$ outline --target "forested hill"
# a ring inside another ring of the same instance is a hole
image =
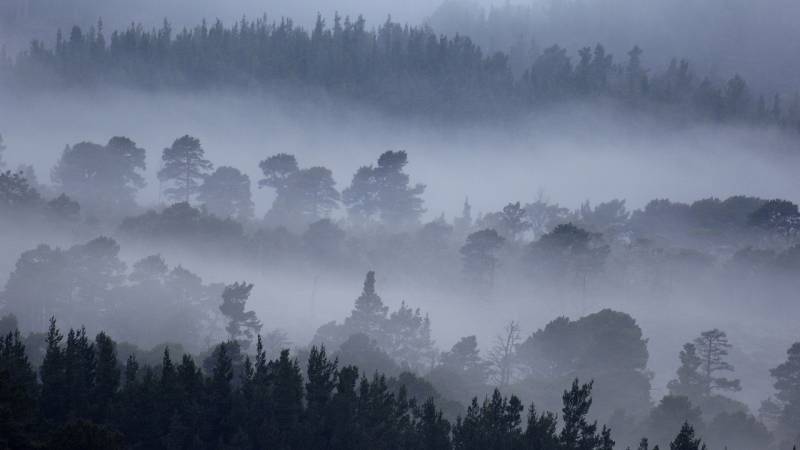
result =
[[[310,32],[286,19],[276,22],[265,17],[252,21],[243,19],[229,27],[218,21],[212,25],[205,22],[191,29],[174,30],[167,21],[157,30],[134,25],[124,30],[105,32],[101,22],[87,30],[74,26],[67,34],[58,30],[54,44],[34,40],[28,50],[14,57],[0,54],[0,72],[6,83],[20,84],[33,89],[110,84],[155,89],[177,88],[192,91],[211,88],[301,88],[309,95],[334,95],[364,103],[392,113],[468,117],[504,117],[540,109],[550,104],[587,99],[610,99],[629,107],[669,113],[694,121],[709,120],[773,124],[796,129],[800,123],[800,97],[753,92],[742,77],[732,73],[718,79],[694,72],[689,62],[675,59],[664,71],[642,65],[643,50],[636,46],[625,55],[610,55],[601,44],[580,49],[566,49],[554,44],[531,58],[521,76],[514,76],[506,53],[487,54],[468,38],[458,35],[444,36],[429,27],[402,25],[389,20],[376,27],[369,27],[364,19],[334,17],[330,24],[320,16]]]

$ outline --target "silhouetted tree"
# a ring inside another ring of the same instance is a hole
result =
[[[706,448],[701,439],[695,437],[694,430],[692,426],[687,423],[684,423],[679,433],[670,444],[670,450],[705,450]]]
[[[782,433],[793,439],[797,436],[791,436],[791,433],[795,433],[800,423],[800,343],[794,343],[787,351],[787,360],[776,367],[770,370],[770,374],[775,380],[774,386],[777,392],[776,397],[780,411],[779,421]]]
[[[354,221],[358,222],[379,219],[386,226],[401,228],[417,224],[424,210],[423,201],[420,197],[425,192],[425,186],[421,184],[410,186],[410,176],[403,171],[408,162],[408,157],[405,151],[387,151],[379,157],[377,166],[365,166],[360,168],[354,176],[350,186],[343,191],[343,201]]]
[[[679,356],[681,364],[677,371],[677,379],[672,380],[668,383],[668,387],[672,395],[682,395],[691,398],[697,399],[706,393],[706,384],[699,370],[703,364],[702,359],[698,356],[695,344],[691,343],[685,343]]]
[[[219,307],[220,311],[228,318],[229,322],[226,330],[229,334],[231,340],[240,341],[245,349],[249,347],[250,343],[260,331],[262,326],[254,311],[245,311],[246,303],[254,286],[255,285],[244,282],[227,285],[222,294],[223,303]]]
[[[498,261],[496,254],[505,241],[494,229],[485,229],[471,234],[467,237],[465,245],[461,247],[460,252],[462,256],[462,264],[464,275],[471,281],[478,285],[482,285],[490,287],[493,285],[495,272]]]
[[[105,146],[87,142],[81,142],[71,147],[67,146],[52,172],[52,178],[58,188],[81,203],[86,209],[99,214],[121,214],[135,206],[135,196],[139,189],[143,188],[146,184],[141,172],[145,170],[145,150],[136,146],[133,141],[125,137],[112,137]]]
[[[518,323],[511,321],[505,326],[503,334],[497,335],[495,339],[495,343],[489,353],[488,361],[490,361],[494,380],[501,388],[508,386],[514,374],[514,370],[517,363],[517,350],[520,340],[520,332]]]
[[[726,360],[728,353],[728,349],[732,347],[728,342],[726,334],[717,329],[701,332],[701,336],[695,339],[694,343],[697,349],[697,353],[702,363],[700,367],[700,372],[704,391],[704,395],[710,395],[715,391],[737,391],[741,390],[740,381],[737,379],[730,379],[715,375],[720,372],[731,372],[735,369]]]
[[[163,164],[158,173],[159,181],[171,183],[173,185],[165,190],[166,195],[175,202],[181,201],[189,203],[193,196],[198,192],[205,175],[213,168],[212,163],[204,158],[205,152],[197,138],[186,135],[175,140],[171,147],[163,149],[162,160]]]
[[[260,181],[260,186],[267,186],[275,189],[276,197],[266,218],[281,224],[296,227],[308,225],[326,217],[338,206],[340,196],[335,187],[335,182],[329,169],[322,167],[313,167],[305,169],[300,169],[294,156],[286,154],[277,154],[259,163],[265,178]]]
[[[246,222],[252,219],[254,205],[251,198],[250,181],[249,177],[233,167],[222,166],[217,168],[212,174],[205,176],[203,183],[198,189],[198,201],[204,205],[208,212],[222,218],[233,218],[241,222]]]

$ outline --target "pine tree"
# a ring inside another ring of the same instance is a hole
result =
[[[230,218],[245,223],[252,219],[254,206],[251,195],[251,187],[250,178],[235,168],[223,166],[218,168],[211,174],[205,177],[203,183],[198,190],[198,201],[202,203],[209,213],[224,219]]]
[[[233,408],[233,388],[231,384],[233,377],[233,370],[232,361],[228,353],[228,344],[222,343],[216,348],[213,370],[207,386],[208,397],[204,409],[206,413],[203,430],[206,442],[227,442],[232,436],[235,430],[234,425],[231,421],[231,415]]]
[[[679,433],[670,444],[670,450],[705,450],[706,448],[701,439],[695,437],[695,433],[692,426],[685,422],[682,427]]]
[[[541,450],[559,450],[559,437],[557,433],[557,419],[553,413],[549,412],[544,412],[537,415],[535,405],[531,404],[528,414],[528,418],[524,436],[524,441],[527,448]]]
[[[800,423],[800,342],[792,345],[787,351],[787,361],[770,370],[770,374],[775,380],[774,386],[777,392],[776,397],[781,407],[781,411],[779,421],[781,429],[788,434],[792,433],[792,430],[797,430]]]
[[[218,309],[230,320],[225,330],[229,333],[230,339],[241,343],[244,348],[248,348],[254,337],[260,332],[262,325],[258,319],[254,311],[245,311],[246,303],[254,286],[245,282],[237,283],[231,285],[227,285],[224,290],[222,296],[223,302]]]
[[[559,438],[562,448],[566,450],[593,450],[598,444],[600,440],[596,435],[597,423],[588,423],[587,416],[592,404],[591,394],[593,382],[581,385],[577,379],[575,379],[570,390],[564,392],[562,397],[563,403],[562,415],[563,425]]]
[[[307,375],[307,381],[305,385],[306,399],[306,406],[303,421],[303,425],[307,448],[328,448],[334,431],[330,422],[329,409],[338,380],[337,361],[329,361],[324,346],[318,349],[315,345],[311,350],[308,358]]]
[[[735,369],[725,359],[728,354],[728,349],[732,347],[728,342],[726,334],[719,330],[715,329],[701,333],[701,336],[695,339],[695,345],[697,349],[699,358],[702,362],[700,369],[700,373],[702,377],[704,391],[704,395],[709,396],[715,391],[741,391],[740,380],[716,376],[718,372],[731,372]]]
[[[331,439],[331,449],[342,450],[353,448],[363,448],[363,441],[360,428],[357,423],[358,405],[358,397],[356,389],[356,385],[359,378],[359,370],[353,366],[346,366],[339,370],[336,390],[331,403],[331,422],[334,433]]]
[[[374,271],[369,271],[366,275],[361,295],[355,300],[355,307],[350,316],[345,321],[345,327],[348,331],[348,335],[358,333],[362,333],[366,334],[374,339],[380,336],[383,331],[388,312],[388,307],[384,305],[382,299],[377,293],[375,287],[376,282]]]
[[[163,182],[171,182],[172,186],[164,192],[174,201],[182,201],[189,203],[191,199],[198,191],[200,184],[204,177],[213,167],[212,163],[204,158],[204,151],[198,139],[187,135],[175,140],[171,147],[164,149],[162,157],[163,166],[158,173],[159,180]]]
[[[102,423],[107,421],[111,417],[112,411],[112,405],[116,398],[120,384],[121,373],[117,358],[116,349],[116,345],[112,339],[102,331],[95,337],[95,346],[97,354],[96,379],[93,402],[95,409],[94,417],[98,421]]]
[[[419,184],[410,186],[410,176],[403,171],[408,162],[408,157],[406,151],[387,151],[380,155],[377,166],[365,166],[360,168],[354,176],[350,186],[342,192],[343,201],[352,219],[357,223],[379,218],[384,225],[402,229],[408,226],[417,224],[421,215],[425,211],[421,197],[425,190],[425,185]]]
[[[691,399],[699,399],[705,392],[705,384],[702,376],[699,371],[703,362],[697,354],[696,347],[693,343],[686,343],[683,348],[679,356],[681,364],[677,371],[677,379],[672,380],[668,383],[668,387],[672,395],[681,395],[686,396]]]
[[[37,401],[39,388],[36,375],[29,362],[18,329],[0,338],[0,447],[9,448],[33,448],[33,436],[31,432],[38,418]]]
[[[444,418],[442,412],[437,409],[433,399],[432,398],[425,401],[421,406],[417,408],[416,415],[418,419],[415,426],[415,430],[418,437],[418,441],[416,447],[422,450],[446,450],[451,448],[450,436],[451,426],[449,422]]]
[[[51,317],[46,340],[46,350],[44,358],[39,370],[42,385],[41,392],[40,407],[42,416],[51,423],[59,423],[66,417],[68,405],[66,395],[68,387],[65,372],[65,356],[61,344],[63,336],[57,327],[55,318]]]
[[[297,360],[290,359],[288,350],[283,350],[277,362],[273,362],[274,384],[274,394],[273,392],[275,426],[277,430],[273,448],[295,448],[301,441],[300,419],[303,408],[303,378]]]

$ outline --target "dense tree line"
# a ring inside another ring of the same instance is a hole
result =
[[[216,86],[259,87],[284,86],[315,87],[324,92],[359,100],[396,112],[433,112],[443,115],[494,117],[498,114],[512,114],[567,100],[606,97],[653,110],[673,110],[700,119],[748,121],[759,125],[768,123],[795,128],[800,124],[800,97],[764,96],[752,91],[738,74],[720,81],[695,74],[686,60],[675,60],[663,71],[648,70],[642,62],[642,49],[635,47],[616,61],[600,44],[579,49],[575,58],[557,44],[546,48],[535,57],[524,58],[520,76],[515,76],[505,52],[486,53],[466,36],[440,36],[428,26],[405,26],[389,20],[370,30],[361,16],[354,20],[335,16],[330,27],[321,16],[309,32],[286,18],[274,23],[265,17],[224,26],[220,21],[177,31],[166,21],[161,28],[148,30],[138,25],[112,32],[107,39],[102,22],[86,31],[76,26],[65,34],[59,31],[52,47],[39,40],[4,68],[11,79],[40,86],[94,85],[111,81],[149,88],[171,87],[192,89]]]
[[[451,424],[440,412],[432,399],[410,398],[404,386],[377,373],[371,376],[329,358],[324,347],[310,349],[304,374],[297,360],[286,349],[275,359],[269,361],[259,336],[253,359],[232,353],[235,342],[219,343],[209,357],[208,368],[200,367],[189,353],[174,361],[169,348],[165,348],[159,365],[140,365],[133,355],[123,362],[118,359],[117,344],[103,331],[92,340],[83,328],[63,334],[52,319],[45,340],[45,356],[37,369],[30,363],[19,331],[10,331],[0,342],[0,444],[7,448],[111,449],[116,448],[363,448],[476,449],[609,450],[615,448],[610,429],[587,419],[592,403],[592,383],[580,384],[577,379],[562,395],[561,421],[554,413],[538,412],[532,404],[525,420],[522,415],[524,408],[517,396],[504,397],[498,390],[481,402],[474,398],[465,415]],[[687,422],[670,446],[674,450],[700,449],[700,442]]]

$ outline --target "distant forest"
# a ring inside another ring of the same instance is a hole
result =
[[[795,129],[800,125],[800,96],[754,93],[741,76],[732,74],[729,79],[713,79],[693,72],[689,61],[674,59],[664,71],[655,71],[642,65],[643,50],[636,46],[620,58],[607,53],[602,44],[579,49],[575,56],[557,44],[543,49],[517,77],[505,52],[486,53],[468,37],[440,35],[428,26],[415,27],[388,21],[370,30],[363,19],[334,17],[330,25],[320,16],[310,32],[285,19],[275,23],[265,17],[253,21],[244,19],[228,27],[219,21],[177,31],[166,21],[160,29],[147,29],[137,25],[107,34],[101,22],[87,30],[76,27],[65,33],[59,30],[53,44],[33,40],[30,49],[14,57],[4,54],[0,57],[0,72],[7,81],[35,88],[77,86],[89,87],[109,83],[152,89],[171,88],[194,91],[204,88],[295,88],[309,90],[311,97],[330,94],[368,104],[393,113],[425,113],[445,117],[509,117],[568,100],[609,99],[630,107],[649,110],[685,120],[731,121],[778,125]]]

